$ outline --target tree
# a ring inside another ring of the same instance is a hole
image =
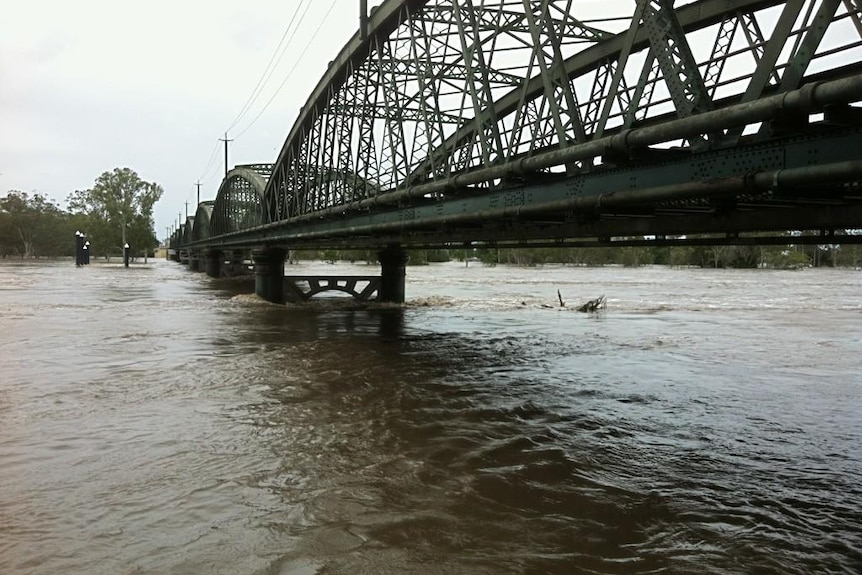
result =
[[[65,237],[68,230],[68,215],[49,199],[39,193],[29,194],[14,190],[8,192],[5,198],[0,198],[0,249],[3,255],[15,254],[25,258],[60,255],[66,253],[71,243],[71,235]]]
[[[135,253],[146,252],[157,246],[158,241],[153,230],[153,207],[164,191],[160,185],[142,180],[135,171],[128,168],[116,168],[112,171],[103,173],[95,180],[95,185],[89,190],[78,190],[69,195],[68,201],[70,208],[73,212],[90,215],[92,229],[87,231],[88,235],[95,238],[94,244],[104,255],[121,250],[125,244],[131,242]]]

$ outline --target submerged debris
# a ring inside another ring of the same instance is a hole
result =
[[[577,311],[582,312],[594,312],[605,309],[606,305],[606,299],[604,295],[602,295],[597,298],[588,301],[582,305],[576,308]],[[557,290],[557,295],[560,307],[565,307],[566,304],[562,297],[560,290]],[[546,304],[542,304],[542,308],[552,308],[552,306]]]
[[[606,308],[606,299],[604,295],[602,295],[595,299],[588,301],[576,309],[581,312],[593,312]]]

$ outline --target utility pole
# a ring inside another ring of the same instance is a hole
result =
[[[224,167],[225,177],[227,176],[228,170],[228,143],[234,140],[232,139],[228,139],[226,131],[224,139],[220,139],[218,140],[224,142],[224,158],[225,156],[224,163]]]
[[[197,190],[197,205],[200,205],[200,192],[201,182],[198,180],[196,184]]]
[[[187,202],[185,202],[185,214],[187,220],[188,218],[188,207],[189,203]]]

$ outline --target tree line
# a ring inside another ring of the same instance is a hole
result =
[[[792,269],[806,267],[862,267],[862,245],[802,245],[793,243],[793,236],[787,234],[788,245],[780,246],[725,245],[719,246],[638,246],[568,247],[478,248],[422,250],[409,250],[409,265],[421,265],[437,262],[460,261],[468,265],[472,260],[487,265],[505,264],[529,267],[550,264],[562,264],[586,266],[621,265],[631,267],[650,265],[665,265],[681,267],[722,268],[759,268]],[[374,263],[378,257],[375,250],[302,250],[291,252],[291,261],[310,260],[365,262]]]
[[[103,173],[96,179],[92,188],[71,192],[67,198],[68,209],[62,208],[43,194],[10,190],[0,200],[0,257],[36,258],[41,257],[67,257],[75,255],[75,233],[79,231],[87,235],[92,257],[105,257],[122,254],[124,245],[128,242],[134,255],[143,255],[151,252],[159,243],[154,231],[153,208],[163,192],[161,185],[143,180],[130,168],[116,168],[112,171]]]
[[[116,168],[100,175],[91,189],[74,191],[67,197],[68,209],[64,209],[43,195],[12,190],[0,199],[0,257],[20,257],[25,258],[75,256],[75,231],[86,233],[94,257],[121,255],[125,244],[129,243],[135,256],[146,254],[159,245],[153,229],[153,207],[164,192],[160,185],[143,180],[130,168]],[[786,268],[830,266],[862,267],[862,245],[795,245],[793,236],[787,235],[787,246],[699,246],[693,245],[664,247],[648,246],[562,247],[484,248],[413,250],[409,252],[411,265],[450,261],[479,261],[487,265],[505,264],[531,266],[555,263],[590,266],[613,265],[636,266],[656,264],[662,265],[728,268]],[[372,250],[291,251],[291,260],[310,259],[375,262],[378,254]]]

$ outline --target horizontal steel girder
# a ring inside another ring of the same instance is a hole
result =
[[[809,123],[809,114],[836,107],[848,110],[844,127],[861,126],[858,110],[846,106],[862,100],[860,4],[844,0],[630,0],[633,10],[619,19],[583,20],[585,8],[568,0],[386,0],[364,20],[362,28],[327,69],[299,115],[275,164],[267,166],[265,189],[247,177],[237,177],[213,211],[213,243],[249,245],[253,242],[325,242],[436,241],[453,228],[459,237],[559,237],[560,232],[582,236],[588,229],[615,229],[608,218],[627,222],[633,231],[647,228],[646,221],[694,221],[705,210],[734,213],[733,228],[777,227],[781,218],[767,215],[781,202],[764,202],[765,177],[804,178],[824,175],[831,184],[824,200],[854,208],[855,192],[839,196],[838,185],[854,188],[855,164],[820,157],[816,163],[768,163],[726,175],[716,163],[691,180],[670,178],[647,184],[653,169],[685,174],[705,159],[752,148],[752,130],[761,127],[755,138],[774,151],[790,145],[786,133],[826,142],[838,133]],[[693,217],[665,218],[666,205]],[[743,211],[765,215],[760,224],[742,218]],[[714,43],[711,53],[693,49],[705,41]],[[612,174],[626,174],[638,184],[613,179]],[[576,193],[555,191],[571,181]],[[559,225],[559,211],[576,224]]]
[[[343,214],[329,219],[275,224],[210,240],[213,245],[233,246],[240,245],[380,245],[395,239],[402,243],[424,243],[518,241],[588,237],[763,231],[768,230],[862,228],[862,192],[856,186],[862,179],[862,163],[856,150],[862,149],[862,128],[679,157],[672,152],[639,165],[605,169],[545,182],[538,180],[515,187],[440,201],[425,201],[408,207]]]

